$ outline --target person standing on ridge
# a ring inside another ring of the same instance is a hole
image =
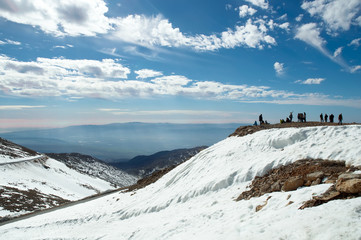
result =
[[[323,115],[321,112],[320,117],[320,121],[321,123],[324,122]]]
[[[329,115],[325,114],[325,122],[329,121],[328,120],[328,116]]]
[[[261,126],[264,122],[263,121],[263,117],[261,113],[259,116],[259,121]]]
[[[289,118],[290,122],[292,122],[293,116],[293,112],[290,112]]]
[[[343,118],[342,114],[343,113],[339,114],[338,119],[339,120],[338,124],[341,125],[342,125],[342,122]]]
[[[330,116],[330,123],[333,123],[334,121],[334,115],[332,113]]]
[[[304,122],[306,122],[306,113],[304,111]]]

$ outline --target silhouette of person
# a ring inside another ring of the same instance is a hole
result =
[[[304,122],[306,122],[306,113],[304,111]]]
[[[260,125],[264,123],[263,121],[263,117],[261,113],[259,117],[259,119]]]
[[[324,122],[323,115],[321,112],[320,117],[320,122]]]
[[[342,122],[343,118],[342,114],[343,113],[339,114],[338,119],[339,120],[338,124],[341,125],[342,125]]]
[[[293,116],[292,112],[290,112],[289,118],[290,122],[292,122]]]
[[[328,120],[328,115],[326,113],[324,117],[325,117],[325,122],[329,121]]]
[[[334,115],[332,113],[330,116],[330,123],[333,123],[334,121]]]

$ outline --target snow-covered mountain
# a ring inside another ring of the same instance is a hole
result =
[[[113,184],[104,180],[80,173],[68,167],[64,164],[41,154],[13,143],[4,139],[0,139],[0,219],[3,217],[11,217],[55,206],[109,190],[114,188]]]
[[[361,171],[349,166],[361,166],[361,126],[326,126],[303,128],[289,128],[265,130],[241,137],[232,136],[206,149],[168,173],[156,182],[135,192],[118,192],[84,203],[16,222],[0,226],[0,235],[5,239],[189,239],[361,239],[361,194],[354,193],[345,198],[332,198],[327,202],[318,206],[302,208],[306,202],[315,199],[334,185],[333,180],[337,181],[337,190],[341,197],[346,193],[339,189],[341,183],[350,183],[348,176],[353,176],[356,183]],[[251,190],[255,180],[272,170],[282,175],[282,167],[294,163],[302,163],[302,159],[316,163],[309,168],[319,171],[320,161],[328,160],[335,161],[346,161],[342,171],[348,171],[349,174],[308,172],[306,177],[318,175],[311,184],[302,183],[299,188],[278,190],[240,200],[239,196],[243,193]]]
[[[79,172],[102,179],[113,184],[117,187],[122,187],[129,186],[135,183],[138,179],[138,178],[123,171],[102,161],[91,156],[77,153],[48,153],[47,156],[57,160],[64,163],[69,167],[78,171]]]
[[[150,175],[154,172],[166,168],[173,167],[183,162],[188,160],[195,155],[206,148],[206,146],[200,146],[202,147],[197,147],[185,149],[179,149],[168,151],[164,151],[158,152],[154,154],[146,156],[144,155],[138,156],[134,158],[127,162],[117,162],[111,164],[129,173],[133,174],[142,178]]]

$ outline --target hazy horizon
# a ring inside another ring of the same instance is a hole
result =
[[[147,123],[134,122],[130,123],[117,123],[102,125],[89,125],[71,126],[63,128],[42,129],[1,133],[0,136],[4,138],[42,153],[67,153],[76,152],[93,156],[106,161],[123,160],[128,160],[139,155],[149,155],[161,151],[202,146],[209,146],[225,138],[236,130],[241,124],[236,123],[224,124],[182,124],[160,123]]]

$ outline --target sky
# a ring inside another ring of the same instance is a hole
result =
[[[306,112],[309,120],[318,121],[320,113],[335,114],[343,113],[344,122],[361,122],[361,0],[276,1],[254,0],[219,0],[215,1],[199,0],[175,0],[171,1],[153,0],[61,0],[1,0],[0,5],[0,131],[35,128],[49,128],[88,124],[103,124],[119,122],[223,123],[253,123],[262,112],[264,119],[275,124],[292,113]]]

